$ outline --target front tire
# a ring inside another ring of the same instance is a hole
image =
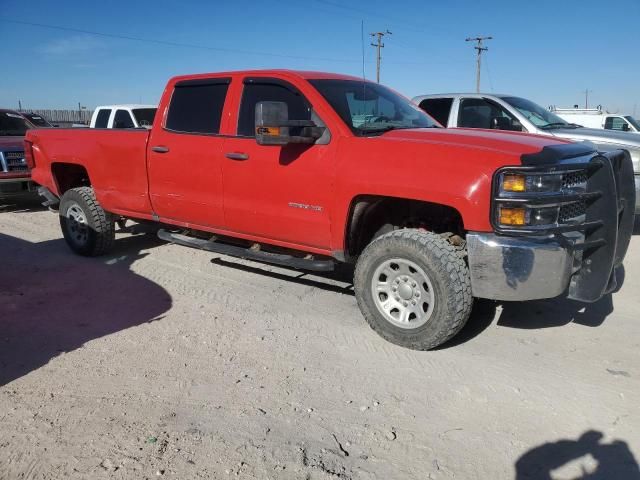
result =
[[[115,238],[115,225],[113,216],[104,210],[96,200],[92,187],[78,187],[66,191],[60,200],[59,216],[61,228],[65,239],[68,245],[75,253],[85,256],[98,256],[106,253],[112,248]]]
[[[469,318],[473,302],[469,270],[458,250],[444,238],[437,234],[416,229],[403,229],[390,232],[375,239],[368,245],[358,259],[354,280],[356,298],[361,312],[373,330],[392,343],[415,350],[429,350],[442,344],[459,332]]]

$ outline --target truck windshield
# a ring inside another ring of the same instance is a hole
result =
[[[24,136],[29,127],[25,120],[20,115],[9,112],[0,112],[0,136]]]
[[[640,132],[640,123],[638,120],[631,116],[625,116],[624,118],[638,131]]]
[[[133,113],[137,122],[140,127],[152,127],[155,115],[157,108],[140,108],[138,109],[132,109]]]
[[[309,81],[330,104],[356,136],[378,135],[396,129],[423,128],[439,128],[435,121],[407,99],[388,88],[375,83],[353,80],[318,79]]]
[[[567,122],[558,116],[529,100],[517,97],[502,97],[501,99],[510,105],[514,108],[536,126],[542,129],[565,128],[576,128],[579,126]]]

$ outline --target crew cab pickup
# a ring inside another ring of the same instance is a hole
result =
[[[33,185],[28,167],[25,160],[24,149],[24,137],[28,129],[35,127],[19,113],[12,110],[0,109],[0,197],[13,195],[35,190]]]
[[[151,128],[157,108],[153,105],[123,104],[121,105],[112,105],[100,106],[95,109],[90,122],[90,128],[113,128],[117,129],[132,128]]]
[[[465,129],[444,129],[407,99],[386,87],[353,77],[326,73],[267,70],[191,75],[172,78],[165,89],[151,130],[49,129],[27,133],[27,157],[48,206],[58,205],[61,229],[70,249],[81,255],[101,255],[113,247],[115,226],[123,219],[154,221],[165,226],[157,234],[167,241],[229,255],[308,270],[327,271],[342,262],[355,264],[354,287],[357,303],[370,326],[388,341],[414,349],[431,349],[455,335],[469,318],[474,297],[504,300],[530,300],[564,295],[591,303],[616,288],[616,272],[624,258],[632,233],[634,194],[631,160],[627,151],[599,153],[590,146],[544,136]]]
[[[589,141],[601,152],[622,149],[629,151],[634,167],[636,198],[635,212],[640,215],[640,136],[630,132],[587,128],[567,120],[527,99],[511,95],[476,93],[460,93],[456,94],[445,94],[423,95],[414,98],[413,102],[446,127],[478,128],[524,132],[546,135],[577,141]]]

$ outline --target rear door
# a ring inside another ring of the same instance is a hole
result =
[[[453,103],[453,97],[444,97],[440,98],[434,98],[426,99],[419,103],[419,107],[438,122],[445,127],[451,126],[450,125],[449,121]]]
[[[224,138],[219,135],[230,78],[211,78],[180,81],[175,84],[165,118],[152,130],[148,151],[148,166],[150,195],[154,212],[162,219],[174,220],[198,226],[223,227],[221,160]]]

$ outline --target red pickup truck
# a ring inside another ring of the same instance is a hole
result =
[[[622,262],[632,233],[634,190],[631,159],[622,151],[600,154],[588,146],[557,139],[519,133],[444,128],[402,96],[385,87],[353,77],[325,73],[271,70],[190,75],[172,78],[165,89],[151,130],[53,129],[28,132],[26,140],[27,160],[48,206],[58,205],[62,231],[70,249],[82,255],[100,255],[113,246],[115,225],[122,219],[152,220],[165,226],[158,235],[165,240],[214,252],[310,270],[331,270],[337,262],[355,263],[354,286],[358,304],[369,325],[387,340],[414,349],[431,349],[455,335],[467,320],[475,297],[503,300],[526,300],[562,296],[593,302],[616,287],[615,272]]]

